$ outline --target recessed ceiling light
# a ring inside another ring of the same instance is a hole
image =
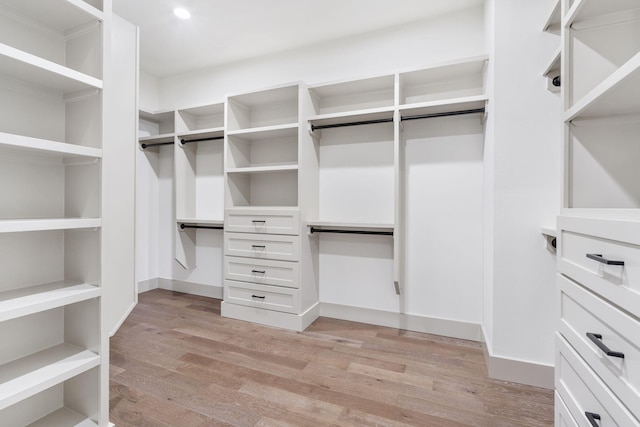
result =
[[[174,14],[178,17],[182,19],[189,19],[191,16],[190,12],[187,10],[183,8],[175,8],[174,10]]]

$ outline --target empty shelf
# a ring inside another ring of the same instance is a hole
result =
[[[64,407],[56,411],[29,425],[28,427],[67,427],[71,426],[76,427],[98,427],[98,425],[92,420],[70,409]]]
[[[101,226],[101,218],[58,218],[52,219],[48,218],[46,219],[22,219],[0,220],[0,233],[38,231],[60,230],[73,229],[96,228]]]
[[[23,151],[27,151],[39,154],[46,154],[55,156],[72,157],[83,157],[98,158],[102,157],[102,150],[97,148],[88,147],[48,140],[0,132],[0,148]]]

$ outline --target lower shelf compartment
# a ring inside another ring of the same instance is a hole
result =
[[[44,350],[0,366],[0,411],[5,408],[93,368],[100,364],[100,358],[97,354],[77,346],[64,343]]]
[[[98,427],[98,424],[92,420],[68,408],[62,408],[27,426],[28,427],[66,427],[70,426],[77,427]]]

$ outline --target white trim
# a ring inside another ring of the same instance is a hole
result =
[[[138,282],[138,294],[146,292],[154,289],[158,289],[158,278],[154,278],[150,279]]]
[[[205,297],[222,299],[222,286],[210,285],[162,278],[151,279],[157,281],[157,288],[167,290],[186,293]]]
[[[542,364],[534,362],[510,358],[493,354],[492,349],[487,346],[485,338],[482,344],[489,377],[495,379],[523,384],[554,390],[554,366]],[[482,328],[483,335],[486,339],[486,331]]]
[[[335,304],[322,302],[320,305],[320,315],[326,317],[371,324],[413,331],[476,341],[481,341],[482,337],[481,328],[479,324],[461,321],[394,312]]]
[[[117,332],[124,322],[129,316],[137,304],[137,297],[136,299],[125,312],[121,319],[119,320],[113,329],[109,334],[110,338],[114,336]]]
[[[320,304],[317,303],[313,305],[303,313],[299,314],[294,314],[235,304],[223,301],[221,304],[221,312],[222,316],[240,320],[252,322],[273,327],[292,330],[300,332],[307,328],[320,315]]]

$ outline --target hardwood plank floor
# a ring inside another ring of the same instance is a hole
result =
[[[553,422],[553,391],[488,379],[482,349],[479,343],[321,317],[302,334],[220,317],[220,300],[155,289],[139,296],[139,303],[111,341],[110,398],[110,419],[117,427],[142,426],[198,427],[205,426],[488,426],[551,426]]]

